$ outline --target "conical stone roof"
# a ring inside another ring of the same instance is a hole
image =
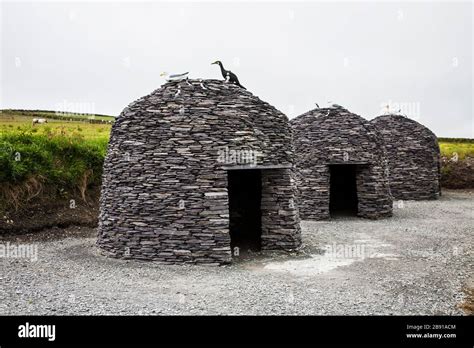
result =
[[[371,122],[378,130],[384,139],[386,146],[389,169],[389,175],[391,191],[395,199],[404,200],[413,200],[434,199],[438,198],[441,193],[440,182],[440,151],[436,135],[430,130],[418,122],[405,116],[393,114],[387,114],[375,118]]]

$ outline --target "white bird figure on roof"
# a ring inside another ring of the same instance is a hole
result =
[[[166,72],[163,72],[159,75],[167,80],[165,81],[178,81],[187,80],[189,72],[187,72],[180,74],[170,74]]]

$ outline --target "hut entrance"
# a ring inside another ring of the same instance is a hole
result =
[[[249,169],[244,170],[228,170],[228,177],[229,216],[230,222],[229,226],[231,241],[231,247],[234,252],[236,246],[239,248],[239,252],[244,252],[250,250],[255,251],[259,251],[261,247],[261,197],[262,193],[261,176],[261,170]]]
[[[331,216],[345,215],[353,216],[357,215],[357,205],[358,201],[357,196],[356,171],[356,165],[352,164],[347,165],[345,164],[329,165],[330,173],[330,202],[329,207]]]

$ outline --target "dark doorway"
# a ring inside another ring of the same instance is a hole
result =
[[[231,247],[234,252],[236,246],[239,248],[239,252],[244,252],[249,250],[258,251],[261,249],[261,207],[261,170],[228,170],[228,184],[229,206]]]
[[[330,216],[336,216],[340,215],[345,216],[352,216],[357,215],[357,195],[356,172],[356,165],[339,165],[329,165],[330,173]]]

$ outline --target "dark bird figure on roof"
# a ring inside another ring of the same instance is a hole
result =
[[[247,89],[241,85],[236,75],[230,71],[229,70],[225,70],[221,61],[216,61],[210,64],[218,64],[220,67],[222,75],[226,81],[226,82],[230,82],[237,85],[242,88],[245,89]]]

